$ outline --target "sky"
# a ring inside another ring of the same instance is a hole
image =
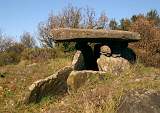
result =
[[[0,27],[1,31],[12,37],[16,39],[18,39],[20,35],[24,32],[29,32],[33,34],[34,36],[35,34],[36,36],[38,23],[42,22],[47,20],[49,14],[52,12],[55,14],[59,12],[65,7],[69,4],[71,4],[74,6],[81,7],[85,7],[87,6],[95,9],[97,15],[101,13],[99,12],[105,11],[109,19],[115,18],[116,20],[120,20],[121,18],[125,18],[130,17],[134,14],[145,13],[152,9],[156,9],[160,14],[160,0],[0,0]]]

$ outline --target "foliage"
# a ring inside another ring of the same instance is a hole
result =
[[[153,9],[149,11],[146,16],[147,19],[153,21],[154,19],[154,24],[158,27],[160,27],[160,17],[157,11],[158,10],[153,10]]]
[[[130,20],[126,18],[127,19],[121,19],[120,22],[120,26],[119,26],[121,30],[123,30],[128,31],[130,27],[131,23],[131,21]]]
[[[131,18],[124,18],[120,20],[120,24],[118,26],[117,23],[115,20],[111,20],[109,24],[110,28],[115,30],[117,29],[124,30],[128,31],[137,32],[139,33],[142,39],[138,42],[133,44],[132,43],[130,47],[131,47],[136,53],[141,62],[148,66],[153,66],[160,67],[160,47],[160,17],[157,11],[155,10],[150,10],[146,15],[144,14],[133,15]]]
[[[105,29],[107,26],[108,19],[105,13],[106,12],[102,12],[99,18],[96,18],[96,14],[94,10],[88,7],[84,8],[80,8],[72,6],[73,5],[69,5],[63,9],[59,14],[55,15],[51,14],[46,22],[42,22],[40,23],[38,28],[39,32],[39,39],[42,46],[47,47],[53,48],[54,47],[53,43],[54,39],[51,34],[52,30],[52,29],[57,28],[71,28],[94,29]],[[66,45],[65,43],[64,45]]]
[[[110,19],[109,26],[111,30],[115,30],[118,29],[118,24],[115,19],[112,19],[111,21]]]
[[[25,49],[22,53],[22,60],[28,60],[34,62],[45,61],[49,59],[55,59],[56,58],[58,53],[56,52],[59,52],[55,50],[57,49],[45,48],[35,48],[31,49]]]
[[[36,62],[42,62],[47,61],[51,59],[55,59],[59,57],[60,58],[67,57],[71,57],[73,55],[72,52],[66,52],[68,51],[64,52],[62,49],[56,48],[30,48],[32,49],[28,48],[24,50],[21,54],[21,60],[24,61],[22,60],[27,60],[29,62],[33,62],[31,63]]]
[[[20,44],[15,43],[13,46],[9,46],[6,50],[0,53],[0,66],[5,65],[11,64],[15,64],[19,62],[20,62],[21,57],[21,53],[24,49],[24,46]]]
[[[140,59],[143,63],[147,65],[152,66],[160,67],[160,37],[159,39],[160,33],[160,29],[156,27],[155,26],[154,20],[148,20],[147,18],[143,17],[139,17],[135,22],[131,24],[130,30],[136,32],[140,33],[142,40],[138,42],[133,45],[134,47],[134,49],[139,49],[140,51],[140,49],[144,52],[137,52],[137,54]]]
[[[26,47],[27,48],[32,48],[36,46],[36,43],[34,39],[29,32],[24,32],[20,37],[20,43]]]
[[[12,39],[6,36],[1,32],[0,33],[0,52],[2,52],[9,48],[11,46],[15,43]]]

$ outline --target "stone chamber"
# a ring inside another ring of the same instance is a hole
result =
[[[129,48],[128,47],[128,43],[133,42],[139,41],[140,39],[140,34],[125,31],[109,30],[100,30],[72,29],[54,29],[51,33],[51,34],[54,38],[55,43],[56,42],[76,42],[75,47],[77,50],[73,58],[72,64],[63,68],[59,70],[54,74],[48,77],[34,82],[28,89],[24,102],[28,104],[29,103],[38,102],[40,101],[42,97],[50,95],[53,96],[67,93],[71,91],[75,91],[84,84],[91,77],[96,76],[99,80],[103,80],[106,74],[110,69],[115,75],[119,75],[115,73],[118,69],[118,71],[123,68],[126,67],[126,63],[128,65],[134,64],[136,61],[136,56],[133,50]],[[100,48],[105,45],[107,46],[111,49],[111,53],[109,57],[102,56],[102,62],[98,63],[96,60],[101,59]],[[102,70],[99,69],[99,67],[102,67]],[[104,58],[104,63],[103,61]]]

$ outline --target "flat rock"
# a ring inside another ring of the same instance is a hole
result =
[[[32,85],[29,86],[24,102],[25,101],[26,105],[27,104],[34,102],[38,102],[40,101],[42,97],[50,95],[52,96],[62,94],[67,92],[67,79],[72,70],[73,70],[72,67],[67,66],[63,68],[58,71],[54,74],[46,78],[38,80],[39,81],[35,81]]]
[[[61,28],[57,29],[53,29],[50,34],[51,34],[52,38],[53,36],[54,41],[59,42],[66,41],[70,42],[69,41],[73,42],[80,41],[94,42],[102,42],[110,40],[121,41],[133,42],[138,41],[141,39],[139,34],[137,33],[127,31],[117,30],[105,30],[89,29],[74,29],[64,28]]]

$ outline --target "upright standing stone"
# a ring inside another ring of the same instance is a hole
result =
[[[104,55],[101,55],[99,59],[97,60],[98,66],[100,71],[103,71],[115,74],[115,75],[119,75],[119,73],[124,72],[122,71],[128,70],[130,66],[129,62],[125,59],[121,57],[119,57],[115,58],[111,56],[112,57],[108,57]]]
[[[129,62],[125,59],[119,56],[119,54],[117,55],[111,56],[111,51],[109,47],[105,45],[100,48],[100,53],[101,53],[100,57],[97,61],[98,67],[100,71],[103,71],[115,74],[116,75],[117,75],[122,72],[128,69],[129,69]]]

